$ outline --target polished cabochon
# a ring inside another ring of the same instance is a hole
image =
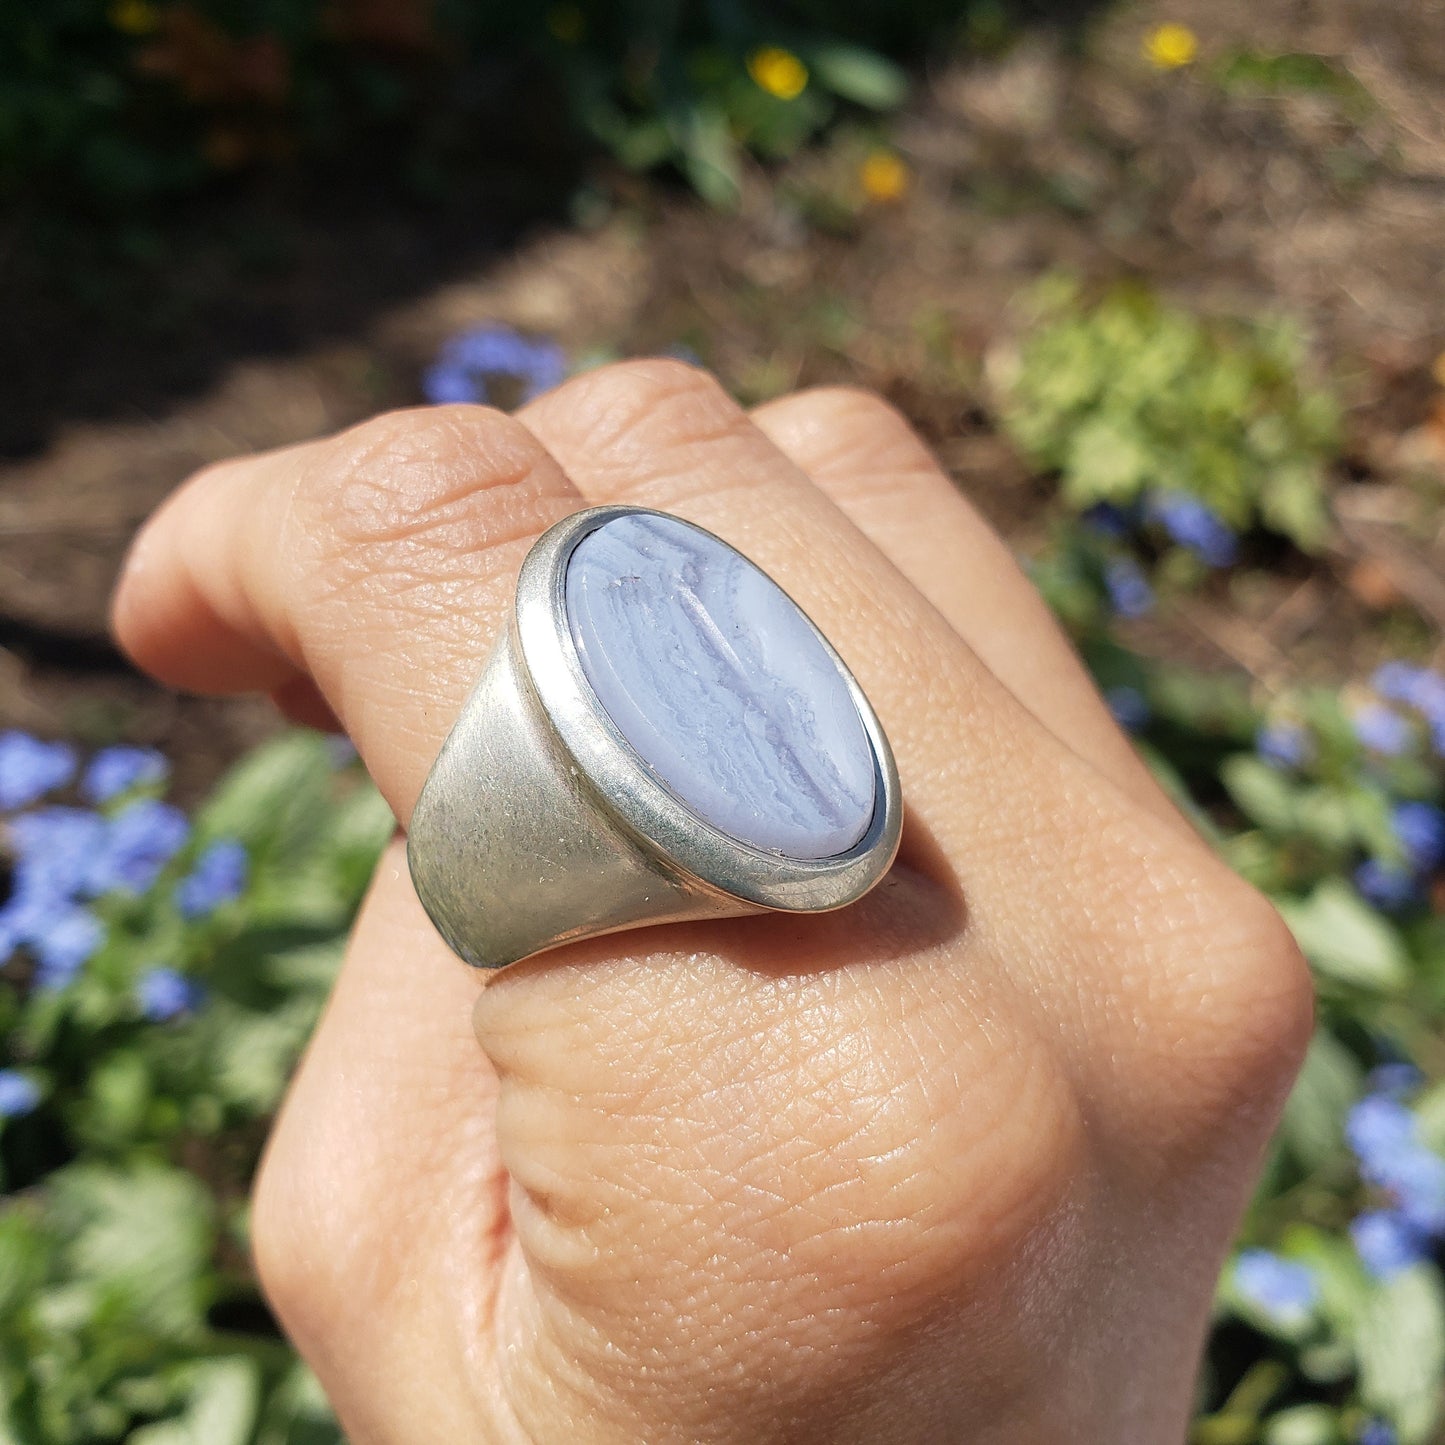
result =
[[[873,817],[876,795],[874,754],[844,674],[798,606],[754,564],[710,534],[671,516],[635,512],[615,517],[584,536],[567,561],[564,589],[566,617],[584,674],[603,708],[636,753],[682,803],[716,829],[752,847],[797,859],[819,859],[845,854],[863,838]]]

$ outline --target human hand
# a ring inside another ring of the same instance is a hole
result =
[[[1149,778],[1010,555],[890,409],[858,392],[805,392],[746,415],[700,371],[643,361],[585,374],[511,418],[477,407],[385,415],[336,438],[209,468],[171,498],[139,537],[114,604],[120,641],[156,677],[201,692],[265,690],[301,720],[340,719],[402,822],[505,617],[520,561],[541,530],[582,505],[618,501],[672,511],[730,540],[793,594],[839,650],[875,706],[896,752],[908,818],[898,864],[873,894],[838,914],[765,916],[630,932],[568,946],[482,981],[441,945],[414,896],[399,845],[383,858],[333,994],[271,1141],[254,1204],[254,1246],[264,1287],[357,1445],[468,1442],[1176,1442],[1183,1438],[1216,1273],[1311,1027],[1310,985],[1298,952],[1271,907],[1212,856]]]

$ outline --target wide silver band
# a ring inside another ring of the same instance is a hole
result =
[[[584,675],[568,623],[563,585],[571,552],[588,533],[636,507],[598,507],[575,513],[547,531],[530,551],[519,574],[514,611],[429,774],[409,825],[408,861],[418,896],[444,939],[469,964],[494,969],[570,940],[641,925],[767,911],[817,912],[840,908],[867,893],[888,870],[898,847],[903,812],[895,763],[881,726],[860,687],[825,640],[820,638],[845,678],[872,748],[876,772],[874,818],[859,843],[841,856],[803,861],[756,849],[717,830],[680,802],[628,743],[605,712]]]

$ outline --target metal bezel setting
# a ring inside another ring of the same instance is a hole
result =
[[[451,949],[477,967],[498,968],[565,942],[649,923],[677,922],[766,911],[821,912],[844,907],[869,891],[886,873],[898,849],[903,820],[899,781],[887,739],[861,688],[818,628],[812,630],[842,675],[869,742],[875,770],[874,813],[864,837],[844,855],[803,860],[756,848],[720,831],[681,801],[625,739],[585,677],[567,613],[564,587],[570,558],[582,539],[614,518],[632,514],[675,517],[634,507],[608,506],[579,511],[549,529],[533,546],[520,570],[511,617],[433,765],[408,824],[408,863],[419,899]]]
[[[575,647],[565,601],[565,580],[572,553],[586,536],[621,515],[660,515],[692,527],[682,519],[636,507],[603,506],[576,513],[548,530],[527,556],[518,579],[515,616],[518,640],[533,686],[559,740],[614,820],[666,866],[735,898],[772,910],[823,911],[842,907],[866,893],[890,866],[901,834],[900,789],[892,752],[870,703],[840,656],[809,618],[809,625],[845,681],[868,738],[875,768],[874,813],[866,834],[848,853],[816,860],[801,860],[753,847],[719,830],[682,803],[624,738],[588,683]],[[695,528],[720,546],[729,546],[701,528]]]

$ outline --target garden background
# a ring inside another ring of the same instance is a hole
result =
[[[1277,899],[1317,969],[1321,1025],[1239,1246],[1225,1273],[1194,1432],[1196,1445],[1420,1445],[1445,1439],[1445,812],[1445,6],[1438,0],[1149,0],[1100,6],[972,0],[636,0],[516,7],[437,0],[59,0],[0,11],[0,1158],[0,1445],[320,1445],[340,1439],[322,1395],[275,1330],[246,1263],[246,1186],[268,1119],[320,1002],[389,818],[341,740],[282,731],[264,704],[174,698],[138,678],[107,640],[105,598],[129,534],[172,485],[206,461],[325,433],[389,406],[484,397],[503,405],[608,358],[667,351],[701,361],[747,402],[824,380],[865,384],[897,403],[1025,560],[1153,765],[1228,859]]]

